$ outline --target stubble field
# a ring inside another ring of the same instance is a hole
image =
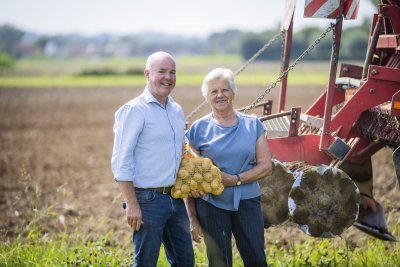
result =
[[[124,219],[124,214],[121,208],[122,199],[117,185],[113,180],[110,168],[110,159],[112,150],[114,113],[119,106],[141,93],[142,87],[128,88],[0,88],[0,242],[14,239],[20,235],[24,235],[33,224],[44,232],[52,233],[64,231],[71,232],[76,229],[94,239],[98,236],[107,234],[111,236],[111,240],[130,248],[130,231]],[[383,149],[374,156],[373,161],[374,171],[375,197],[384,206],[390,230],[394,229],[400,221],[400,192],[395,178],[390,149]],[[282,226],[268,229],[266,237],[267,243],[279,242],[286,244],[309,238],[288,222]],[[319,87],[291,87],[287,106],[302,106],[305,110],[321,92]],[[187,115],[203,100],[198,88],[176,86],[173,95],[174,99],[182,105]],[[262,89],[254,87],[241,87],[235,101],[236,108],[247,105],[261,93]],[[343,236],[361,243],[368,237],[351,227]],[[277,89],[265,98],[272,99],[277,103]],[[207,107],[194,118],[210,111]],[[399,229],[394,234],[399,238]]]

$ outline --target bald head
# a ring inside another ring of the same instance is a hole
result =
[[[150,70],[154,64],[156,62],[157,62],[161,61],[165,59],[169,59],[173,61],[175,64],[175,60],[174,59],[169,53],[161,51],[159,51],[152,54],[147,58],[145,70]]]
[[[147,81],[146,86],[152,95],[157,99],[160,104],[164,105],[168,96],[172,91],[175,86],[176,82],[176,65],[175,61],[171,55],[165,52],[160,51],[152,54],[148,57],[145,68],[144,73]]]

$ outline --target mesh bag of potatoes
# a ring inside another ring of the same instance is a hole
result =
[[[206,193],[210,193],[216,195],[220,195],[224,189],[221,178],[221,173],[218,167],[215,166],[209,158],[199,157],[192,151],[189,145],[185,144],[185,148],[183,154],[181,163],[175,184],[172,189],[171,194],[173,198],[186,198],[193,191],[202,191]]]

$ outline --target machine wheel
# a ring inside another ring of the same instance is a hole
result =
[[[329,167],[324,165],[307,168],[307,170],[294,172],[296,179],[290,192],[288,201],[289,211],[294,222],[298,224],[301,230],[307,234],[316,237],[334,237],[339,235],[354,223],[358,215],[359,207],[359,190],[355,184],[346,173],[338,169]]]
[[[270,226],[278,225],[284,222],[288,219],[289,215],[288,208],[288,197],[294,181],[294,176],[282,163],[274,159],[272,160],[273,166],[272,174],[259,181],[261,189],[261,203],[264,220],[264,224],[266,228]]]

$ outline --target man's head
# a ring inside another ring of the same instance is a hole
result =
[[[176,82],[176,65],[175,61],[171,55],[165,52],[160,51],[152,54],[148,57],[145,68],[144,72],[147,82],[147,88],[152,94],[160,103],[164,104],[168,96],[172,91],[175,86]]]

